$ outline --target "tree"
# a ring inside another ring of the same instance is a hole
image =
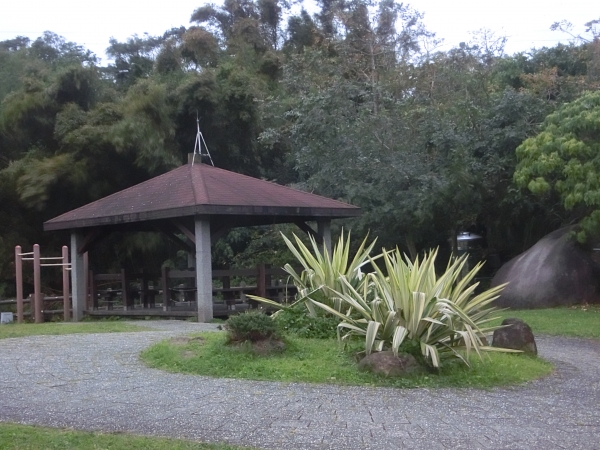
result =
[[[220,38],[223,46],[227,48],[230,53],[242,51],[251,48],[258,53],[278,48],[281,34],[280,26],[283,12],[289,5],[283,0],[225,0],[223,6],[218,6],[214,4],[208,4],[195,10],[190,20],[204,26]]]
[[[125,90],[134,84],[139,78],[146,78],[150,76],[153,70],[155,61],[164,43],[174,36],[180,36],[185,30],[176,28],[166,32],[163,36],[151,36],[145,33],[143,37],[135,35],[127,39],[127,42],[120,42],[113,38],[109,40],[110,45],[106,50],[107,55],[114,59],[114,64],[108,66],[105,70],[116,82],[118,86]]]
[[[580,228],[577,234],[578,241],[582,243],[600,235],[600,91],[586,93],[576,100],[561,107],[555,112],[549,115],[543,123],[542,130],[537,136],[525,140],[517,149],[519,163],[514,175],[515,182],[522,188],[526,187],[531,191],[539,195],[548,194],[553,191],[558,194],[565,209],[573,212],[574,218],[580,221]]]

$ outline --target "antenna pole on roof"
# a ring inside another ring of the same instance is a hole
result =
[[[203,155],[202,150],[202,143],[206,151],[206,155],[210,160],[212,166],[215,166],[203,136],[200,130],[199,124],[199,120],[198,111],[197,112],[197,116],[196,120],[197,124],[197,131],[196,138],[192,160],[192,167],[194,164],[195,157],[197,153],[200,155],[200,162]]]

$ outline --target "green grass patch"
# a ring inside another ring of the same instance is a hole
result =
[[[600,307],[594,306],[578,306],[567,308],[555,308],[532,310],[516,310],[502,311],[500,314],[503,318],[514,317],[519,318],[526,322],[532,329],[534,335],[538,334],[559,335],[576,337],[595,338],[600,338]],[[501,320],[496,323],[500,324]]]
[[[484,355],[484,362],[476,357],[472,358],[470,368],[457,361],[449,363],[437,373],[423,374],[402,378],[388,378],[359,370],[351,353],[342,351],[336,340],[294,338],[287,338],[287,349],[282,353],[269,356],[258,356],[247,346],[236,346],[226,345],[226,333],[203,333],[188,342],[167,340],[156,344],[143,352],[140,357],[150,366],[173,372],[219,377],[288,382],[327,383],[333,384],[399,387],[403,388],[426,387],[467,387],[486,388],[520,383],[541,377],[552,372],[553,368],[551,364],[541,359],[522,355],[493,353]]]
[[[176,439],[146,437],[127,434],[113,434],[93,432],[87,432],[3,423],[0,423],[0,448],[6,450],[74,450],[105,449],[116,450],[120,449],[135,450],[236,450],[249,449],[249,447],[244,447],[221,444],[212,444],[200,443]]]
[[[0,339],[39,335],[58,335],[88,333],[102,333],[125,332],[147,331],[152,329],[149,328],[117,321],[105,321],[101,322],[57,322],[37,324],[29,323],[12,323],[0,325]]]

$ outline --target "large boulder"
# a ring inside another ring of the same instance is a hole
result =
[[[495,347],[519,350],[532,355],[537,355],[537,348],[533,333],[529,325],[520,319],[516,318],[507,318],[500,324],[506,327],[495,330],[493,335],[492,346]]]
[[[392,351],[382,351],[380,352],[374,352],[366,356],[360,361],[358,365],[360,369],[366,370],[389,377],[403,376],[420,372],[423,368],[412,355],[400,353],[397,357]]]
[[[559,306],[567,306],[583,303],[600,303],[600,268],[593,260],[590,254],[580,247],[570,235],[571,227],[566,227],[548,234],[527,251],[514,258],[502,266],[492,281],[492,287],[508,282],[508,286],[503,290],[499,299],[495,302],[495,306],[519,309],[541,308]]]

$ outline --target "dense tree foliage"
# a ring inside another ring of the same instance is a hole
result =
[[[0,234],[0,281],[12,278],[12,252],[16,243],[26,247],[35,242],[56,248],[66,240],[60,233],[42,233],[42,221],[181,165],[194,145],[196,116],[217,166],[295,186],[354,203],[364,209],[362,218],[345,223],[356,235],[371,231],[385,247],[398,245],[412,254],[437,244],[449,249],[447,242],[460,230],[474,230],[486,236],[489,249],[509,258],[552,229],[585,217],[576,201],[559,201],[566,185],[539,198],[513,184],[517,147],[526,139],[558,127],[566,111],[590,101],[592,93],[576,101],[585,92],[600,88],[600,41],[594,33],[590,39],[513,55],[503,54],[504,40],[482,30],[472,41],[445,52],[435,51],[436,36],[423,26],[420,12],[393,0],[319,0],[314,16],[303,10],[292,14],[291,2],[280,0],[226,0],[221,6],[209,4],[190,12],[193,26],[168,30],[161,36],[133,36],[123,43],[111,38],[106,53],[113,59],[107,67],[99,67],[94,54],[49,32],[34,41],[20,37],[0,43]],[[215,247],[215,263],[221,266],[267,259],[276,234],[270,230],[237,230]],[[100,256],[106,265],[159,264],[175,252],[157,236],[142,238],[113,239],[114,244]],[[533,153],[523,150],[519,184],[526,184],[524,170]],[[562,180],[555,172],[548,184]],[[570,176],[575,191],[580,182]]]
[[[578,240],[583,243],[591,237],[597,238],[600,234],[600,90],[592,93],[587,93],[573,102],[564,105],[547,117],[539,134],[528,139],[516,149],[520,161],[515,174],[515,180],[519,186],[525,187],[537,194],[548,194],[550,190],[556,191],[560,197],[565,209],[574,211],[577,220],[582,220],[581,229],[577,235]]]

